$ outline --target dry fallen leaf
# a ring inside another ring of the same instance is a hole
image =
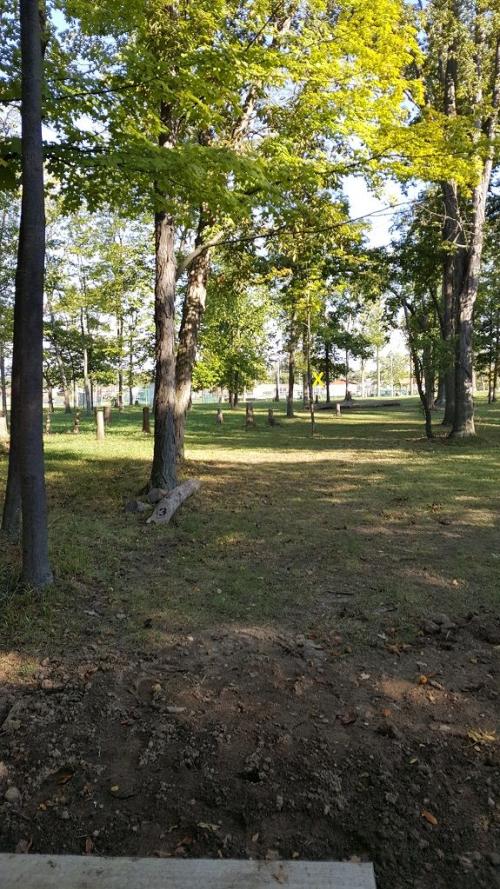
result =
[[[74,775],[74,771],[67,769],[61,769],[57,774],[56,780],[58,785],[63,785],[67,783],[72,779]]]
[[[480,744],[484,744],[493,743],[497,741],[497,737],[495,732],[489,732],[482,730],[474,730],[470,729],[467,734],[467,737],[475,743]]]
[[[16,846],[15,852],[18,854],[27,854],[30,850],[33,842],[32,838],[27,839],[29,840],[23,839],[19,840]]]
[[[273,877],[277,882],[281,884],[285,884],[288,880],[288,875],[283,865],[280,864],[277,871],[273,873]]]
[[[437,826],[438,825],[438,821],[436,817],[430,812],[427,810],[422,810],[421,815],[429,824],[433,826]]]

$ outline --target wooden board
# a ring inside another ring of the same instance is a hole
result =
[[[23,854],[1,854],[0,859],[0,889],[279,889],[280,885],[288,889],[376,889],[372,865],[342,862],[260,861],[238,860],[185,860],[163,859],[103,858],[91,856],[55,856]]]

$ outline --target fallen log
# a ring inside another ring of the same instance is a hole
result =
[[[153,513],[147,521],[149,523],[168,523],[183,502],[200,488],[200,480],[189,479],[176,487],[157,503]]]

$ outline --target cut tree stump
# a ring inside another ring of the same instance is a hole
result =
[[[183,502],[200,488],[200,481],[193,479],[189,479],[176,487],[166,496],[158,502],[152,515],[148,520],[148,523],[168,523]]]
[[[0,414],[0,440],[9,440],[9,433],[7,425],[7,420],[6,415]]]
[[[0,884],[3,889],[89,889],[196,889],[275,889],[282,885],[288,889],[376,889],[373,867],[370,863],[293,861],[220,860],[200,859],[196,860],[111,858],[93,856],[18,854],[0,854]]]

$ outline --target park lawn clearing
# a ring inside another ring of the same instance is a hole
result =
[[[19,555],[14,547],[2,551],[1,697],[0,779],[20,790],[20,800],[3,804],[0,850],[12,851],[23,841],[35,853],[74,853],[374,860],[379,888],[495,886],[494,854],[500,835],[498,656],[500,408],[481,405],[478,440],[471,442],[425,441],[417,402],[404,399],[400,408],[363,410],[337,419],[327,412],[317,413],[317,434],[312,440],[306,413],[271,429],[266,423],[267,405],[255,405],[257,429],[244,430],[244,408],[225,412],[223,427],[215,426],[215,405],[196,405],[190,415],[183,478],[201,479],[201,488],[165,527],[146,525],[147,515],[125,513],[124,505],[146,482],[153,443],[141,430],[141,410],[115,411],[104,442],[96,443],[92,420],[82,417],[80,437],[69,434],[72,419],[57,411],[46,443],[51,549],[57,582],[40,601],[14,584]]]

